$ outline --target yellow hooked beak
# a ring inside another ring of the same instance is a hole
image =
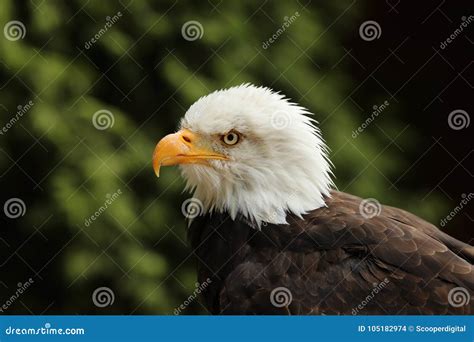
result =
[[[224,160],[229,159],[225,156],[214,152],[206,141],[198,134],[196,134],[187,129],[183,129],[173,134],[169,134],[159,141],[155,148],[153,155],[153,166],[156,176],[159,177],[160,167],[181,164],[197,164],[208,165],[210,160]]]

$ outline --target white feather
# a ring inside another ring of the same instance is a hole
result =
[[[191,164],[181,165],[183,175],[187,182],[187,189],[194,192],[194,197],[202,201],[205,211],[228,212],[234,220],[238,215],[242,215],[258,227],[263,223],[285,224],[288,212],[300,216],[308,211],[325,206],[325,197],[330,195],[330,189],[334,186],[331,177],[331,165],[327,158],[327,148],[313,119],[308,116],[309,112],[304,108],[292,103],[282,95],[267,88],[246,84],[240,86],[214,92],[201,98],[190,107],[181,122],[181,128],[186,128],[208,138],[214,150],[229,156],[229,161],[211,160],[211,167]],[[218,137],[230,131],[235,130],[242,134],[242,140],[234,146],[225,146]]]

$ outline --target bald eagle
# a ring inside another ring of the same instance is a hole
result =
[[[214,92],[200,99],[191,106],[180,123],[180,130],[163,138],[156,146],[153,156],[154,171],[159,175],[160,167],[179,164],[187,185],[202,212],[191,221],[188,231],[189,239],[198,261],[198,281],[207,284],[202,292],[206,309],[215,314],[474,314],[474,248],[449,236],[433,225],[408,212],[334,190],[331,167],[327,154],[327,148],[308,110],[290,101],[284,96],[267,88],[247,84]]]

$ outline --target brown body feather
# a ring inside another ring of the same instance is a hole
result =
[[[192,246],[198,257],[198,278],[201,283],[210,278],[211,282],[203,294],[205,306],[213,314],[418,314],[474,314],[474,248],[447,235],[431,224],[401,209],[383,206],[380,214],[372,218],[364,218],[359,211],[360,198],[340,192],[332,192],[332,197],[327,199],[327,207],[317,209],[305,215],[303,219],[288,217],[289,225],[266,225],[259,231],[246,224],[244,220],[231,220],[227,214],[206,215],[195,220],[190,228],[189,234]],[[283,286],[291,292],[292,301],[283,307],[273,305],[271,300],[272,290]],[[448,299],[450,291],[461,286],[471,299],[464,305],[452,304]]]

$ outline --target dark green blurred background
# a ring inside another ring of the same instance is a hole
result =
[[[472,114],[472,30],[470,26],[443,50],[440,45],[470,13],[468,1],[450,5],[439,2],[428,3],[365,1],[272,2],[236,1],[1,1],[0,24],[2,28],[15,19],[25,26],[24,38],[8,39],[6,31],[0,38],[0,127],[12,121],[18,111],[29,109],[0,136],[1,205],[15,197],[26,203],[24,215],[14,219],[2,214],[0,234],[0,306],[15,294],[19,285],[31,278],[35,282],[3,311],[8,314],[112,313],[131,314],[171,314],[195,291],[195,257],[186,244],[186,225],[180,206],[189,195],[182,193],[183,183],[176,168],[166,168],[157,180],[150,165],[154,145],[164,135],[176,129],[179,119],[197,98],[217,89],[249,82],[277,89],[314,112],[330,148],[338,189],[412,211],[436,225],[458,205],[463,195],[472,192],[472,126],[454,131],[448,124],[448,114],[457,108]],[[462,241],[473,242],[472,203],[441,228]],[[114,304],[100,309],[92,301],[93,290],[105,286],[114,291]],[[375,20],[382,30],[379,39],[362,40],[358,29],[366,20]],[[184,23],[199,21],[202,37],[189,41],[181,34]],[[353,132],[386,100],[389,104],[358,137]],[[112,120],[103,131],[93,125],[93,114],[103,110]],[[113,197],[113,203],[91,224],[84,221]],[[190,314],[206,312],[196,299],[181,313]],[[262,46],[294,15],[296,19],[268,46]],[[91,45],[90,40],[99,33],[99,38]]]

